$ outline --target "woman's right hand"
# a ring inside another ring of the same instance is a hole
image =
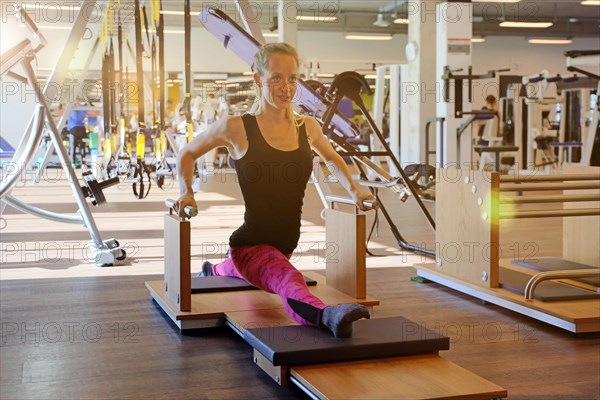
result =
[[[184,212],[185,207],[190,206],[197,209],[197,204],[194,197],[193,193],[189,194],[185,194],[180,197],[175,203],[173,208],[175,212],[181,217],[191,217]]]

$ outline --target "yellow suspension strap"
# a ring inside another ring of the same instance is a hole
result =
[[[145,122],[144,99],[143,51],[142,39],[141,18],[139,0],[135,0],[135,31],[136,57],[138,108],[138,130],[136,140],[136,163],[134,168],[133,181],[133,192],[137,199],[142,199],[148,196],[151,186],[150,172],[144,161],[145,155]]]

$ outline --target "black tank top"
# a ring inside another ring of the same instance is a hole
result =
[[[248,141],[248,149],[244,156],[235,162],[235,168],[245,204],[244,224],[230,236],[230,246],[237,247],[265,244],[274,246],[284,254],[291,254],[297,246],[300,235],[301,215],[305,190],[312,171],[312,154],[304,124],[299,129],[299,147],[292,151],[283,151],[274,148],[267,143],[260,130],[255,117],[246,113],[242,118]]]

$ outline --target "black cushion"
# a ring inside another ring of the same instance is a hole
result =
[[[192,294],[199,293],[223,292],[232,291],[253,290],[257,290],[259,289],[244,280],[235,277],[219,276],[210,276],[208,277],[192,277],[191,290]],[[313,286],[318,283],[314,280],[305,276],[304,279],[308,286]]]
[[[274,365],[293,365],[344,361],[362,359],[368,359],[415,354],[430,353],[449,349],[449,338],[427,329],[420,324],[401,317],[357,320],[353,325],[353,334],[351,338],[335,338],[323,330],[308,326],[290,326],[259,328],[245,330],[245,340],[270,361]]]

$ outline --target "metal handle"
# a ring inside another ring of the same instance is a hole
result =
[[[327,195],[326,200],[331,203],[339,203],[351,205],[355,205],[355,203],[352,199],[345,197],[339,196],[335,196]],[[379,203],[375,200],[363,200],[363,203],[362,203],[364,207],[370,210],[379,208]]]
[[[572,279],[586,277],[596,277],[600,275],[600,269],[596,268],[591,268],[587,269],[558,271],[548,271],[539,273],[535,275],[527,282],[524,293],[525,300],[533,300],[535,288],[542,282],[547,280],[568,279]]]
[[[186,206],[183,211],[188,215],[190,216],[190,218],[198,215],[198,211],[196,207]],[[176,202],[177,201],[172,199],[168,199],[166,200],[165,201],[165,205],[170,208],[172,209],[174,206]]]

